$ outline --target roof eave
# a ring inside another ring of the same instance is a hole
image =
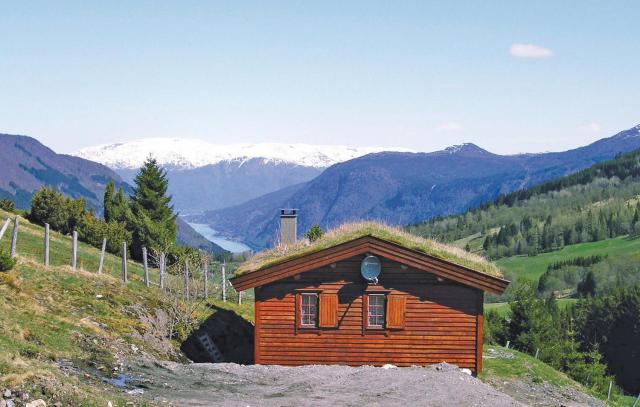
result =
[[[508,287],[509,281],[444,260],[435,257],[419,251],[407,248],[392,242],[371,236],[364,236],[359,238],[279,263],[245,274],[235,277],[230,280],[236,290],[241,291],[263,285],[318,268],[365,253],[372,253],[450,280],[485,291],[500,294]]]

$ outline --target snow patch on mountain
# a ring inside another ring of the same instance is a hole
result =
[[[222,145],[196,139],[168,138],[148,138],[133,141],[89,147],[76,151],[73,155],[103,164],[114,169],[132,169],[139,168],[148,156],[153,156],[161,165],[177,168],[195,168],[227,161],[246,161],[251,159],[260,158],[266,163],[287,163],[310,167],[323,168],[368,154],[384,151],[395,151],[410,152],[411,150],[400,148],[353,147],[334,145],[321,145],[274,143],[240,144]]]

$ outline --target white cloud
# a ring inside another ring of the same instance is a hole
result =
[[[554,53],[551,49],[531,44],[515,43],[511,45],[509,52],[512,56],[520,58],[532,58],[539,59],[552,57]]]
[[[594,122],[595,123],[591,123],[581,126],[581,128],[583,131],[587,131],[593,133],[600,133],[603,129],[602,125],[599,124]]]
[[[459,131],[464,129],[464,127],[462,124],[455,122],[448,122],[440,124],[436,127],[436,131],[443,132],[450,132]]]

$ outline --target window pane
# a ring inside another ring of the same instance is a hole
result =
[[[368,327],[382,327],[384,323],[385,319],[385,296],[378,294],[368,296]]]
[[[306,326],[317,326],[317,312],[318,298],[317,294],[301,294],[301,325]]]

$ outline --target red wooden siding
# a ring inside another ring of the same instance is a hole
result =
[[[360,261],[365,256],[359,255],[337,263],[334,268],[328,266],[270,283],[256,289],[256,363],[288,365],[317,364],[381,365],[389,363],[401,366],[434,364],[445,361],[475,371],[482,367],[478,359],[481,354],[482,291],[450,281],[439,282],[435,276],[422,270],[410,268],[403,269],[398,263],[383,259],[383,269],[378,286],[365,284],[359,273]],[[298,325],[297,297],[306,290],[320,293],[319,328],[303,328]],[[387,294],[387,323],[384,329],[366,329],[366,293],[381,292]]]

